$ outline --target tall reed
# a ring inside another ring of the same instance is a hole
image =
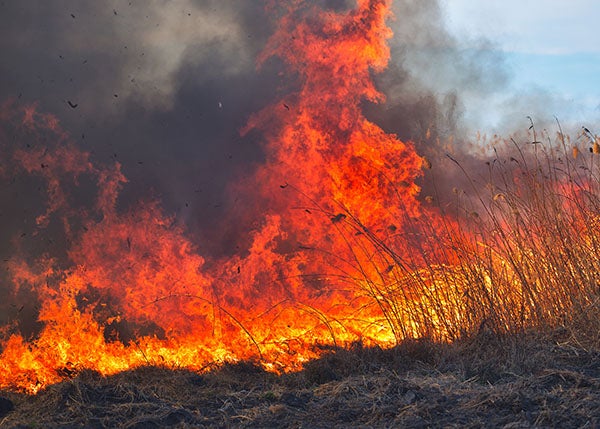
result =
[[[458,159],[450,157],[454,165],[468,180],[468,189],[456,190],[451,206],[438,207],[417,219],[404,219],[407,229],[391,237],[372,232],[348,212],[347,221],[360,233],[360,239],[353,241],[354,252],[364,256],[356,260],[365,261],[358,268],[360,289],[377,304],[398,340],[411,337],[426,337],[439,341],[449,341],[486,331],[499,334],[519,332],[532,329],[544,332],[563,329],[580,342],[598,344],[600,337],[600,143],[596,136],[584,132],[579,143],[582,148],[575,146],[560,131],[555,136],[536,132],[533,122],[527,138],[519,142],[514,139],[499,142],[491,148],[492,158],[483,161],[485,173],[468,171]]]

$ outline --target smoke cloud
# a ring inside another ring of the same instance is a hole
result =
[[[125,191],[130,197],[150,188],[189,223],[211,219],[216,206],[223,207],[226,184],[262,159],[256,136],[240,137],[239,132],[249,116],[294,85],[294,76],[287,76],[275,60],[257,72],[254,61],[274,28],[275,18],[265,12],[265,2],[240,2],[231,0],[131,1],[113,1],[105,2],[61,0],[53,3],[36,1],[4,2],[0,3],[0,48],[7,59],[0,64],[0,98],[17,97],[24,103],[38,101],[41,110],[54,114],[82,147],[102,162],[120,161],[130,182]],[[392,59],[389,69],[377,78],[377,84],[387,97],[387,104],[366,106],[371,118],[403,139],[413,140],[424,152],[439,135],[461,137],[464,126],[461,122],[464,98],[484,98],[507,82],[508,76],[502,60],[483,40],[480,49],[461,50],[458,42],[448,34],[438,0],[398,0],[394,5]],[[347,0],[321,0],[306,2],[338,11],[351,8],[355,2]]]
[[[136,200],[157,198],[178,224],[183,225],[206,254],[219,254],[235,251],[229,248],[241,231],[235,224],[235,210],[244,210],[231,184],[250,173],[263,159],[260,133],[239,134],[251,114],[293,90],[297,82],[277,59],[268,60],[259,70],[254,62],[275,29],[277,9],[269,2],[226,0],[140,0],[122,1],[64,0],[50,2],[26,0],[17,2],[0,1],[0,48],[4,59],[0,64],[0,100],[13,99],[20,107],[36,103],[38,111],[55,115],[76,146],[89,154],[93,165],[120,164],[127,180],[118,203],[124,207]],[[390,41],[393,56],[388,69],[376,77],[376,85],[386,96],[386,104],[364,103],[368,118],[404,140],[414,141],[420,153],[433,160],[435,168],[446,162],[444,141],[453,136],[453,148],[468,163],[479,163],[464,139],[468,128],[462,121],[464,99],[483,99],[506,84],[509,76],[503,61],[483,40],[478,49],[463,50],[446,29],[438,0],[397,0],[394,4],[395,19],[389,23],[395,35]],[[22,177],[11,183],[0,171],[3,220],[0,237],[6,245],[0,252],[4,260],[15,250],[14,233],[33,229],[41,196],[40,183]],[[355,6],[351,0],[315,0],[306,2],[340,12]],[[3,131],[6,142],[20,144],[28,137],[9,127]],[[433,183],[427,174],[421,183],[424,195],[433,192]],[[14,308],[30,317],[36,310]]]

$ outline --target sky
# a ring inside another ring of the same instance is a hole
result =
[[[494,100],[497,109],[508,110],[507,103],[517,103],[513,94],[544,94],[546,112],[566,121],[592,122],[600,117],[600,35],[598,31],[598,18],[600,14],[600,2],[596,0],[507,0],[501,1],[444,0],[441,5],[447,18],[446,23],[450,32],[455,35],[466,48],[476,45],[483,37],[491,42],[491,48],[502,52],[510,77],[508,96],[497,95]],[[501,112],[488,112],[485,118],[478,119],[482,126],[493,126],[502,121]],[[530,105],[532,100],[524,100],[523,105]]]

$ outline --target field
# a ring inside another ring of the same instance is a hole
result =
[[[282,92],[259,109],[244,113],[243,124],[220,123],[243,143],[254,143],[258,159],[234,165],[220,186],[219,167],[211,167],[207,188],[219,198],[204,201],[194,173],[172,192],[155,192],[136,172],[142,166],[155,183],[170,182],[172,174],[135,156],[128,161],[115,149],[102,149],[62,128],[61,120],[35,103],[12,97],[0,106],[0,194],[3,242],[0,276],[0,427],[41,427],[600,427],[600,136],[586,127],[565,133],[561,122],[538,124],[531,118],[507,136],[473,138],[437,110],[404,137],[378,122],[387,115],[364,107],[384,102],[388,95],[372,77],[387,69],[390,58],[392,0],[360,0],[347,12],[294,0],[270,9],[278,20],[256,61],[259,68],[278,70]],[[195,195],[175,202],[185,187]],[[217,102],[213,108],[220,116],[227,103]],[[174,170],[189,161],[173,157]],[[391,122],[409,119],[396,111]],[[161,146],[176,140],[170,133]]]
[[[553,338],[527,335],[500,338],[481,333],[478,337],[444,346],[422,341],[406,342],[390,350],[355,346],[349,350],[335,350],[308,364],[303,371],[279,376],[266,372],[250,362],[222,366],[202,375],[185,370],[154,367],[145,367],[108,377],[87,370],[70,380],[52,386],[32,396],[3,392],[14,404],[14,411],[4,415],[1,426],[9,428],[42,427],[115,427],[138,428],[167,427],[304,427],[308,428],[347,427],[492,427],[518,428],[539,427],[597,427],[600,423],[600,353],[584,349],[558,333]]]
[[[347,280],[356,285],[359,294],[382,312],[377,322],[395,334],[397,345],[391,348],[357,342],[340,345],[321,343],[305,344],[303,354],[319,357],[303,364],[303,370],[279,373],[266,371],[263,359],[238,359],[205,365],[201,370],[153,362],[112,375],[79,366],[63,366],[54,371],[61,382],[44,385],[32,395],[11,388],[0,393],[0,426],[13,428],[38,427],[442,427],[597,427],[600,423],[600,374],[598,274],[600,238],[598,230],[600,147],[597,136],[583,132],[575,143],[561,133],[537,135],[533,127],[519,138],[492,142],[493,155],[479,161],[488,167],[487,175],[468,169],[450,153],[445,159],[464,176],[465,189],[452,189],[450,199],[438,194],[422,196],[423,204],[432,204],[432,209],[420,219],[408,219],[401,233],[384,238],[364,227],[350,209],[332,223],[355,257],[356,268]],[[338,322],[332,318],[322,324],[328,328]]]

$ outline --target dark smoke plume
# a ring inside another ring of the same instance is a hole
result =
[[[127,180],[118,202],[123,208],[140,199],[156,199],[190,232],[205,254],[219,255],[237,251],[233,247],[245,228],[236,224],[236,210],[244,210],[230,185],[248,174],[263,160],[259,133],[239,134],[250,115],[293,89],[297,82],[275,58],[257,70],[255,61],[275,27],[277,8],[264,8],[270,2],[227,0],[136,0],[126,1],[64,0],[52,1],[0,1],[0,101],[11,99],[21,108],[37,102],[37,110],[55,115],[80,151],[89,152],[92,165],[109,166],[118,161]],[[365,103],[367,116],[386,130],[397,134],[401,139],[414,141],[420,153],[432,159],[435,168],[446,161],[440,142],[454,135],[453,149],[467,163],[480,164],[469,146],[461,144],[468,128],[461,121],[462,97],[485,96],[502,86],[508,78],[501,57],[495,56],[483,41],[480,50],[463,51],[444,27],[444,18],[437,0],[396,0],[394,8],[392,56],[389,69],[375,79],[388,101],[379,105]],[[46,251],[38,240],[27,241],[33,232],[44,188],[35,178],[0,176],[2,260],[8,260],[17,248],[29,246],[28,253],[41,254]],[[45,136],[29,136],[18,127],[4,126],[2,137],[6,145],[25,145],[30,137],[43,142]],[[34,320],[35,308],[18,303],[4,309],[0,324],[15,317]],[[340,12],[352,8],[353,0],[316,0],[305,2]],[[50,229],[46,233],[54,248],[69,245]],[[427,175],[422,184],[425,194],[433,191]],[[0,287],[0,300],[9,296],[10,288]],[[82,205],[88,197],[83,192],[73,197]]]

